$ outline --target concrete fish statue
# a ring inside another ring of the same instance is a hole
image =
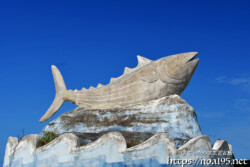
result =
[[[56,95],[54,101],[50,107],[40,120],[40,122],[46,121],[56,113],[66,100],[80,107],[88,109],[110,109],[128,106],[157,99],[174,94],[181,94],[187,86],[199,62],[199,59],[195,59],[197,52],[188,52],[164,57],[155,61],[150,60],[140,56],[137,56],[138,60],[138,65],[132,69],[125,67],[123,75],[117,78],[111,78],[110,83],[106,85],[98,84],[97,88],[91,87],[88,89],[83,88],[82,90],[67,90],[62,75],[56,66],[52,65],[52,72],[54,79]]]

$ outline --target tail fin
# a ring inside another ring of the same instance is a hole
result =
[[[53,102],[50,107],[40,120],[40,122],[43,122],[47,120],[55,114],[63,104],[66,101],[62,98],[62,94],[66,91],[66,87],[62,76],[60,72],[57,68],[56,66],[52,65],[51,67],[54,80],[56,93],[55,98]]]

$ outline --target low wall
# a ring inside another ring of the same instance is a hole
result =
[[[123,136],[118,132],[109,132],[101,137],[96,141],[84,146],[80,146],[79,138],[73,134],[67,133],[60,136],[46,145],[39,147],[40,137],[39,135],[31,135],[25,136],[22,140],[18,142],[17,138],[9,137],[6,147],[4,162],[3,167],[31,167],[35,166],[40,167],[48,166],[51,167],[99,166],[158,166],[183,166],[180,164],[175,164],[174,159],[188,159],[194,161],[188,166],[201,166],[199,159],[214,159],[220,157],[233,158],[229,155],[217,155],[201,154],[210,152],[217,153],[221,151],[225,153],[231,153],[230,145],[228,145],[226,141],[220,140],[216,142],[213,148],[209,138],[205,136],[200,136],[192,139],[178,149],[176,147],[174,140],[166,133],[159,133],[142,143],[133,147],[127,148],[126,142]]]

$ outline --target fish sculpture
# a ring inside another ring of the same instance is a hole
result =
[[[140,103],[157,99],[174,94],[181,94],[187,86],[199,62],[199,59],[195,59],[197,52],[188,52],[164,57],[155,61],[150,60],[141,56],[137,56],[138,60],[138,65],[133,69],[125,67],[123,75],[117,78],[111,78],[110,83],[106,85],[98,84],[97,88],[91,87],[88,89],[83,88],[82,90],[67,90],[62,75],[56,66],[52,65],[52,72],[54,80],[56,93],[55,98],[50,107],[40,120],[40,122],[46,121],[56,113],[66,100],[80,107],[88,109],[109,109],[118,108]]]

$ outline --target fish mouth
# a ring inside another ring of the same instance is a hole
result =
[[[198,54],[198,52],[189,52],[189,53],[186,58],[186,63],[190,63],[190,62],[194,63],[195,62],[199,62],[199,58],[196,59],[196,58]]]
[[[190,74],[189,74],[190,76],[190,80],[195,71],[199,63],[199,58],[196,58],[196,57],[198,54],[198,52],[191,52],[187,58],[188,58],[186,62],[187,68]]]

